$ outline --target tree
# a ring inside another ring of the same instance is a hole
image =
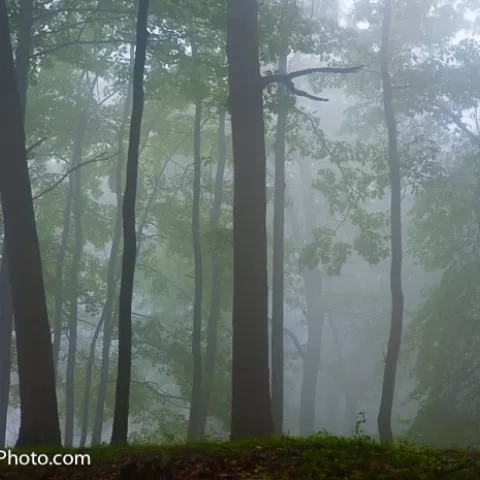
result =
[[[288,73],[276,73],[261,77],[259,69],[258,40],[258,29],[257,25],[258,7],[255,1],[242,2],[231,0],[227,8],[227,45],[229,92],[229,104],[232,120],[235,186],[234,193],[234,282],[233,329],[232,402],[232,438],[248,438],[255,435],[264,436],[271,433],[272,426],[270,397],[268,391],[268,317],[268,302],[265,213],[266,209],[266,169],[262,90],[272,83],[280,83],[295,95],[305,97],[315,101],[328,101],[323,98],[310,94],[295,87],[294,80],[307,75],[318,73],[354,73],[362,67],[327,67],[311,68]],[[257,422],[257,415],[263,416]]]
[[[386,356],[381,400],[378,418],[378,428],[381,442],[392,442],[393,438],[391,427],[391,418],[394,395],[396,373],[402,336],[404,300],[401,279],[402,257],[401,178],[398,151],[397,130],[393,106],[392,89],[388,66],[389,56],[388,47],[392,14],[392,0],[385,0],[381,47],[380,52],[381,73],[383,90],[383,104],[388,136],[388,160],[390,175],[391,197],[391,260],[390,283],[392,305],[391,320],[391,326]]]
[[[138,171],[138,163],[142,118],[144,103],[144,91],[143,87],[148,35],[147,24],[148,18],[149,0],[139,0],[137,23],[136,44],[133,77],[133,95],[129,145],[127,157],[127,170],[126,183],[123,204],[123,216],[124,248],[122,260],[122,272],[119,305],[119,342],[118,365],[112,437],[111,441],[115,444],[126,444],[128,435],[129,401],[130,392],[132,345],[132,301],[137,247],[135,217],[135,207]]]
[[[112,242],[106,275],[107,291],[105,301],[97,327],[91,341],[89,362],[87,366],[87,375],[84,394],[84,406],[82,432],[82,438],[85,442],[88,422],[91,379],[95,355],[96,342],[103,325],[101,370],[97,398],[91,444],[96,445],[101,443],[104,415],[105,402],[107,391],[109,369],[110,351],[113,329],[114,306],[117,297],[118,273],[117,264],[122,232],[122,206],[123,202],[122,193],[125,152],[124,146],[129,112],[131,108],[133,80],[130,75],[128,84],[122,117],[117,137],[118,153],[114,173],[113,190],[116,196],[116,212]],[[134,66],[134,52],[132,44],[130,48],[130,65]]]
[[[74,412],[75,394],[75,370],[77,355],[78,317],[78,303],[79,291],[78,284],[79,280],[80,264],[83,248],[82,209],[83,204],[82,197],[82,182],[81,169],[77,169],[72,175],[73,191],[73,202],[75,241],[70,276],[71,285],[70,314],[68,329],[68,346],[66,376],[66,402],[65,421],[64,444],[67,447],[73,447],[74,422],[75,416]],[[73,160],[73,165],[76,166],[80,165],[82,159],[83,145],[88,119],[88,111],[83,111],[79,116],[75,142]]]
[[[11,351],[13,324],[13,311],[11,291],[9,265],[5,239],[2,246],[2,263],[0,271],[0,327],[2,332],[1,339],[3,356],[0,363],[3,374],[0,375],[0,445],[5,443],[5,433],[9,400],[10,382],[10,375],[11,363]],[[15,57],[15,66],[23,123],[25,120],[28,84],[28,77],[31,48],[31,36],[33,12],[33,0],[21,0],[19,4],[19,13],[20,25],[18,31],[18,39]]]
[[[284,365],[284,343],[283,339],[284,319],[284,239],[285,195],[285,150],[286,144],[285,140],[286,134],[288,110],[288,95],[284,87],[280,87],[277,95],[278,109],[278,115],[275,140],[275,176],[273,252],[272,318],[272,344],[271,348],[272,356],[272,409],[275,434],[280,436],[283,432]],[[279,60],[278,71],[283,74],[287,74],[287,54],[282,54]]]
[[[222,273],[219,248],[213,248],[211,255],[211,276],[210,309],[209,316],[207,322],[207,345],[205,351],[205,365],[203,379],[202,411],[200,421],[200,430],[204,435],[207,417],[210,412],[213,382],[214,384],[214,379],[218,340],[218,325],[221,314]],[[217,155],[218,159],[215,179],[213,204],[210,213],[210,223],[209,225],[212,230],[219,228],[219,224],[222,207],[224,183],[224,176],[227,157],[227,144],[225,131],[226,115],[225,109],[223,107],[219,112]]]
[[[0,273],[0,338],[5,339],[4,347],[0,351],[0,416],[0,448],[5,447],[8,409],[9,403],[10,377],[12,360],[11,355],[11,346],[13,322],[13,316],[11,295],[9,273],[7,264],[8,260],[7,256],[3,255],[1,260]]]
[[[228,102],[231,115],[234,171],[233,240],[234,258],[233,315],[232,319],[233,331],[231,439],[262,438],[272,434],[273,427],[269,386],[268,351],[268,302],[266,228],[266,169],[262,88],[259,63],[257,18],[258,14],[257,0],[229,0],[227,6],[227,41],[226,45],[228,64],[229,98]]]
[[[195,280],[194,291],[193,313],[192,346],[193,375],[190,408],[190,413],[187,438],[191,440],[197,440],[200,436],[202,404],[202,337],[202,313],[203,291],[203,268],[200,231],[200,211],[201,189],[201,131],[202,99],[197,93],[195,101],[193,151],[194,161],[193,184],[192,213],[192,238],[194,261],[194,276]],[[192,60],[198,63],[198,47],[192,40]]]
[[[0,163],[0,191],[4,216],[5,240],[8,251],[16,333],[21,409],[21,424],[17,446],[48,445],[57,446],[61,444],[61,440],[56,397],[52,350],[39,247],[34,214],[31,187],[28,170],[22,114],[14,66],[6,2],[2,0],[0,6],[0,120],[2,127],[0,138],[0,149],[4,154]],[[27,294],[29,301],[24,301]]]

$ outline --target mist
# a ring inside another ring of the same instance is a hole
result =
[[[318,435],[391,441],[403,440],[436,447],[476,448],[480,442],[478,355],[480,265],[479,88],[480,58],[479,11],[477,2],[393,2],[387,28],[384,3],[371,0],[346,1],[266,0],[258,4],[258,49],[263,101],[266,207],[260,189],[262,170],[253,163],[255,141],[240,118],[249,100],[248,85],[233,81],[247,73],[234,63],[235,46],[224,2],[190,2],[150,1],[147,23],[145,66],[137,78],[143,78],[136,180],[132,180],[135,107],[140,97],[133,76],[138,60],[137,2],[19,1],[7,2],[20,105],[25,76],[25,143],[50,333],[59,424],[64,446],[83,447],[109,443],[119,400],[117,382],[123,353],[122,272],[133,261],[131,313],[124,313],[131,323],[131,377],[126,380],[129,443],[173,444],[202,438],[220,440],[264,436],[260,426],[238,427],[266,415],[261,398],[239,390],[269,392],[271,433],[299,437]],[[0,429],[5,432],[1,447],[16,445],[22,419],[17,335],[25,327],[11,326],[10,281],[0,273]],[[129,225],[123,205],[128,180],[135,187],[133,237],[125,236]],[[8,183],[3,181],[2,249],[15,243],[7,234]],[[264,244],[257,242],[264,217]],[[257,386],[267,368],[270,381]],[[257,299],[268,302],[268,316]],[[262,333],[268,325],[268,345]]]

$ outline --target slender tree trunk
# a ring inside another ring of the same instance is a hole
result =
[[[5,448],[7,422],[9,402],[10,376],[12,359],[11,356],[11,344],[13,325],[13,317],[9,273],[7,256],[3,256],[0,269],[0,341],[2,342],[0,348],[0,448]]]
[[[300,397],[300,412],[299,427],[300,435],[308,435],[314,432],[316,419],[315,406],[318,378],[318,374],[320,367],[320,359],[322,336],[324,321],[324,313],[322,309],[321,297],[322,291],[322,277],[321,272],[317,269],[310,270],[305,266],[301,272],[304,284],[307,310],[306,315],[307,315],[308,335],[303,372]]]
[[[118,363],[115,402],[112,435],[111,440],[112,444],[127,444],[128,438],[128,428],[132,346],[132,328],[131,319],[132,303],[136,257],[136,241],[135,208],[138,172],[138,163],[141,127],[144,103],[144,91],[143,87],[148,33],[147,27],[149,0],[139,0],[136,39],[136,45],[133,74],[133,97],[129,144],[128,150],[126,183],[123,206],[123,219],[124,245],[120,294],[119,303],[119,340]]]
[[[78,279],[80,267],[80,262],[83,249],[83,237],[81,220],[82,208],[81,175],[81,168],[77,168],[72,175],[74,202],[75,236],[74,245],[74,250],[70,274],[70,315],[68,329],[68,336],[69,340],[67,356],[66,381],[66,405],[65,422],[64,443],[65,447],[73,447],[73,437],[75,410],[75,374],[77,343],[78,305]],[[76,166],[80,165],[82,159],[83,145],[88,119],[87,112],[83,112],[79,120],[75,142],[73,158],[73,165]]]
[[[226,46],[228,61],[229,103],[231,113],[234,169],[233,232],[233,325],[232,388],[231,439],[261,438],[271,436],[273,428],[269,382],[268,285],[267,276],[266,213],[266,167],[262,91],[259,63],[257,18],[258,14],[257,0],[227,0],[227,42]]]
[[[81,426],[81,432],[79,446],[82,448],[86,446],[86,439],[88,430],[89,422],[90,399],[93,369],[94,365],[96,344],[104,323],[105,313],[104,309],[96,326],[90,345],[90,350],[86,368],[84,393],[83,398],[83,404]]]
[[[381,443],[389,443],[393,441],[393,436],[391,426],[391,419],[394,397],[396,374],[402,335],[403,321],[404,298],[402,288],[401,272],[402,268],[402,235],[401,212],[401,177],[398,157],[397,130],[393,107],[392,90],[390,79],[388,63],[388,46],[390,34],[392,11],[392,0],[385,0],[384,17],[382,31],[382,43],[380,54],[384,110],[388,136],[388,158],[390,174],[391,190],[391,260],[390,283],[392,305],[391,326],[385,362],[381,401],[378,417],[378,429]]]
[[[40,252],[36,227],[26,153],[22,109],[14,66],[7,10],[5,0],[0,0],[0,126],[0,150],[2,154],[0,162],[0,191],[4,216],[5,240],[8,250],[14,314],[15,319],[21,413],[21,421],[17,446],[49,445],[56,446],[61,444],[50,332],[43,280]],[[24,298],[28,291],[28,303]]]
[[[195,279],[194,286],[193,321],[192,344],[192,352],[193,374],[190,407],[190,413],[187,437],[190,440],[197,440],[200,436],[200,419],[202,407],[201,403],[202,399],[202,354],[201,350],[202,324],[203,278],[203,272],[200,230],[201,172],[201,110],[202,104],[201,100],[198,96],[195,102],[194,139],[194,145],[193,149],[194,155],[193,194],[192,209],[192,236],[194,260],[194,275]],[[196,43],[191,42],[193,61],[198,61],[197,55],[198,55]]]
[[[332,334],[335,352],[341,374],[341,383],[344,388],[345,402],[345,406],[343,422],[343,431],[345,436],[350,436],[355,430],[356,422],[356,418],[355,395],[351,388],[349,380],[347,376],[347,370],[346,370],[339,337],[335,323],[331,318],[329,322]]]
[[[2,264],[0,272],[0,350],[2,354],[0,366],[0,447],[5,441],[9,396],[11,360],[11,347],[13,327],[13,308],[11,295],[10,274],[5,240],[3,241]],[[25,119],[27,96],[29,63],[31,47],[31,36],[33,13],[33,0],[21,0],[19,6],[20,27],[18,34],[18,43],[16,53],[15,70],[17,77],[17,85],[23,124]]]
[[[215,370],[215,365],[217,350],[218,335],[217,330],[221,312],[221,296],[222,292],[221,287],[222,278],[220,260],[218,253],[214,248],[211,257],[211,271],[212,269],[211,286],[210,313],[207,324],[207,343],[205,355],[205,363],[203,389],[202,409],[200,423],[200,430],[202,435],[205,435],[207,417],[209,413]],[[223,193],[224,173],[226,164],[227,152],[227,144],[225,132],[226,113],[222,109],[219,115],[218,138],[218,145],[217,150],[218,158],[214,192],[214,198],[210,216],[210,227],[212,230],[218,227],[223,199]]]
[[[277,102],[278,114],[275,143],[275,185],[273,229],[273,264],[272,309],[272,344],[271,348],[272,360],[272,411],[274,426],[274,432],[277,436],[283,434],[284,374],[284,341],[283,337],[284,319],[284,232],[285,210],[285,157],[286,133],[288,110],[286,103],[286,93],[284,87],[279,84]],[[280,73],[286,73],[287,54],[280,56],[278,69]]]
[[[322,304],[322,286],[323,280],[321,271],[317,269],[310,270],[304,266],[300,271],[304,286],[306,309],[305,315],[307,322],[307,343],[304,356],[303,369],[300,397],[299,428],[300,435],[308,435],[314,432],[316,421],[315,407],[318,379],[318,373],[320,368],[322,336],[325,316]],[[305,241],[311,241],[312,231],[316,224],[316,216],[309,178],[304,166],[300,164],[301,170],[302,182],[306,192],[304,198],[305,220],[305,226],[303,235],[294,214],[290,208],[290,220],[298,245],[303,245]]]
[[[60,248],[57,255],[56,264],[55,287],[55,308],[53,342],[53,356],[55,373],[58,381],[58,366],[63,327],[63,295],[64,291],[63,272],[65,257],[68,245],[70,231],[74,189],[74,175],[69,175],[69,183],[66,196],[66,202],[63,219],[63,225]],[[78,88],[80,89],[85,74],[82,75],[78,84]],[[77,135],[80,131],[78,129]]]
[[[116,272],[118,255],[122,233],[122,176],[124,161],[124,142],[128,119],[130,112],[132,100],[132,84],[129,80],[126,102],[118,137],[118,152],[115,179],[115,189],[117,205],[115,228],[107,270],[107,292],[106,301],[101,316],[104,326],[102,345],[102,355],[96,407],[91,443],[98,446],[101,442],[104,419],[104,409],[107,392],[109,369],[109,360],[111,340],[113,329],[113,313],[116,294],[117,278]],[[84,418],[83,422],[88,425],[88,408],[85,407]],[[95,352],[96,339],[94,334],[90,353]],[[131,64],[134,58],[133,45],[130,50]],[[87,376],[85,387],[91,385],[91,374],[89,380]],[[86,389],[84,397],[88,395]],[[92,368],[94,363],[92,358]]]
[[[64,211],[62,235],[60,247],[57,256],[56,266],[55,295],[55,310],[54,325],[53,348],[54,371],[58,376],[58,365],[61,341],[62,333],[63,299],[63,269],[70,231],[74,184],[73,179],[73,175],[70,175],[66,198],[66,203]]]

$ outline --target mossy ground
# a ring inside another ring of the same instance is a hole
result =
[[[350,439],[320,436],[307,438],[281,438],[265,441],[231,442],[219,443],[213,442],[190,443],[185,445],[155,446],[136,445],[122,448],[108,446],[82,450],[91,455],[91,465],[73,467],[7,466],[4,461],[0,469],[0,479],[83,480],[152,480],[171,478],[175,480],[240,479],[286,480],[357,479],[438,480],[480,479],[480,453],[454,450],[438,450],[404,445],[384,446],[365,438]],[[55,453],[75,453],[71,450],[57,450],[41,449],[34,453],[45,453],[51,456]],[[23,450],[14,450],[15,454],[30,453]]]

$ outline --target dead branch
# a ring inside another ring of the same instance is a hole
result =
[[[308,93],[295,87],[293,80],[300,77],[316,73],[328,73],[343,74],[354,73],[363,68],[363,64],[359,66],[351,67],[321,67],[304,69],[285,74],[278,73],[278,72],[261,77],[261,81],[262,89],[273,83],[278,83],[282,84],[292,93],[297,96],[305,97],[315,101],[320,101],[325,102],[329,100]]]

